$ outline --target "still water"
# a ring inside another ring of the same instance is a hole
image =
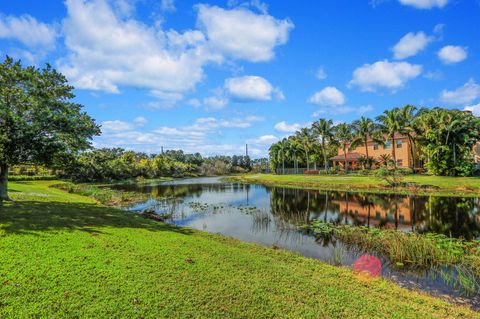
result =
[[[230,236],[241,240],[292,251],[333,264],[351,267],[358,259],[366,254],[375,255],[375,253],[362,251],[338,242],[326,242],[318,239],[310,233],[300,230],[298,225],[304,225],[316,220],[322,220],[327,222],[376,227],[419,233],[431,232],[469,239],[480,239],[480,198],[387,195],[383,194],[366,194],[332,191],[321,191],[261,186],[238,183],[225,182],[218,178],[195,178],[162,183],[134,185],[118,185],[113,187],[120,189],[147,193],[151,195],[149,200],[126,208],[131,211],[137,212],[153,208],[157,214],[168,216],[168,221],[177,225]],[[455,278],[455,272],[447,268],[424,270],[408,270],[400,269],[381,256],[377,256],[381,261],[381,275],[395,281],[400,285],[412,289],[418,289],[462,303],[467,303],[480,310],[480,295],[467,294]]]

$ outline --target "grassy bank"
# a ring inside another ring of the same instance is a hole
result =
[[[374,176],[344,175],[284,175],[262,174],[248,174],[232,177],[232,179],[243,182],[261,184],[273,186],[296,187],[347,191],[406,194],[414,193],[421,195],[456,196],[480,196],[480,177],[447,177],[423,175],[408,175],[404,177],[405,182],[414,184],[416,186],[407,188],[403,187],[392,188],[381,178]]]
[[[165,225],[114,209],[101,206],[92,198],[48,188],[54,181],[11,183],[10,195],[14,201],[6,203],[0,208],[0,318],[67,318],[84,317],[109,318],[114,317],[137,318],[397,318],[477,318],[478,314],[430,297],[403,289],[382,279],[368,280],[354,275],[350,270],[331,266],[287,252],[263,247],[212,234]]]

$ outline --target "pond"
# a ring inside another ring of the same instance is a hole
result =
[[[297,226],[308,224],[315,220],[321,220],[325,222],[376,227],[422,233],[431,232],[469,239],[480,239],[480,198],[421,196],[409,196],[385,194],[367,194],[332,191],[323,191],[261,186],[224,181],[218,178],[197,178],[160,183],[128,185],[115,185],[114,188],[151,194],[149,200],[126,208],[136,213],[151,208],[157,213],[168,217],[168,222],[178,225],[230,236],[240,240],[292,251],[333,264],[351,267],[368,253],[381,261],[380,274],[409,289],[418,289],[460,303],[467,303],[476,309],[480,309],[480,296],[466,293],[455,277],[455,271],[446,267],[426,270],[408,270],[400,269],[381,256],[377,256],[374,252],[365,252],[340,242],[327,242],[317,238],[312,234],[302,230]]]

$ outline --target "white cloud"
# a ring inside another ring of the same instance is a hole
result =
[[[29,15],[23,15],[18,17],[14,16],[4,16],[0,15],[0,38],[10,39],[14,39],[20,42],[30,48],[50,50],[54,48],[57,36],[57,32],[53,26],[37,21],[35,18]]]
[[[395,91],[403,87],[408,81],[417,77],[422,71],[422,65],[411,64],[407,62],[390,62],[387,60],[382,61],[378,61],[372,64],[365,64],[354,71],[353,78],[350,82],[350,85],[357,85],[362,91],[373,92],[379,89],[386,89],[394,92]]]
[[[240,7],[228,10],[215,6],[202,4],[197,6],[198,12],[198,25],[206,34],[210,45],[216,50],[231,57],[253,62],[270,61],[275,55],[274,51],[275,47],[287,43],[289,32],[293,28],[293,24],[288,20],[279,20],[267,14],[257,14],[247,9]]]
[[[201,32],[194,30],[188,30],[180,34],[173,30],[167,31],[148,26],[131,18],[125,18],[117,15],[105,0],[95,0],[88,2],[81,0],[67,0],[66,4],[68,13],[63,22],[63,30],[65,38],[65,43],[69,52],[67,57],[59,61],[60,69],[73,83],[78,89],[101,90],[114,93],[119,91],[119,86],[127,86],[148,89],[165,94],[174,93],[181,93],[192,89],[203,77],[203,67],[207,62],[220,61],[220,57],[210,54],[205,47],[205,37]]]
[[[468,55],[468,53],[467,48],[458,46],[448,45],[439,50],[437,54],[438,54],[439,59],[445,64],[454,64],[462,61],[466,59]]]
[[[400,4],[412,6],[418,9],[431,9],[435,7],[442,8],[446,6],[448,4],[449,0],[399,0]]]
[[[275,127],[274,125],[275,130],[282,132],[292,133],[298,131],[302,126],[302,125],[298,123],[289,124],[288,125],[286,121],[282,121],[280,122],[275,124]]]
[[[252,139],[247,140],[247,143],[251,144],[262,145],[269,145],[277,141],[278,141],[279,138],[273,135],[265,135]]]
[[[117,120],[113,121],[105,121],[102,130],[102,135],[94,140],[97,147],[120,147],[153,153],[158,153],[162,146],[166,149],[181,149],[187,152],[199,152],[204,155],[231,154],[229,155],[242,153],[245,145],[229,144],[225,144],[217,141],[223,136],[222,130],[227,129],[233,129],[237,131],[240,129],[245,129],[252,126],[256,122],[263,121],[264,117],[252,116],[228,119],[224,118],[206,117],[197,119],[190,125],[174,127],[172,126],[162,126],[150,131],[140,131],[140,127],[144,124],[135,124],[135,119],[132,123]],[[266,151],[254,148],[248,148],[251,153],[257,155],[263,155]],[[106,125],[108,129],[104,129]]]
[[[225,81],[225,87],[226,91],[231,98],[237,101],[241,102],[264,101],[268,101],[272,99],[272,94],[276,93],[277,98],[283,99],[283,93],[277,89],[276,89],[265,79],[261,77],[257,76],[243,76],[241,77],[230,78]]]
[[[224,97],[220,96],[211,96],[203,99],[203,103],[207,110],[211,110],[211,111],[215,110],[219,110],[223,108],[228,104],[228,100]]]
[[[176,9],[174,2],[174,0],[161,0],[160,7],[161,5],[161,10],[165,12],[174,12]]]
[[[312,114],[313,117],[317,117],[321,115],[328,114],[332,114],[336,115],[341,114],[345,114],[354,113],[358,115],[363,115],[372,111],[373,111],[373,107],[371,105],[367,105],[358,107],[354,107],[348,106],[342,105],[344,106],[339,106],[335,108],[333,108],[323,107],[316,111]]]
[[[105,121],[101,123],[101,128],[102,134],[107,134],[113,132],[117,132],[130,131],[136,128],[138,128],[144,126],[148,121],[144,117],[140,116],[135,118],[132,122],[128,122],[119,120],[113,120]]]
[[[315,73],[315,77],[319,80],[323,80],[327,78],[327,73],[325,71],[323,66],[321,67],[319,67]]]
[[[476,83],[472,77],[467,83],[453,91],[443,90],[441,93],[440,100],[443,102],[454,105],[465,105],[470,104],[480,97],[480,85]]]
[[[310,97],[308,101],[313,104],[321,106],[339,106],[345,104],[346,99],[344,95],[341,91],[334,87],[329,86],[317,92]]]
[[[195,108],[199,108],[202,104],[198,99],[194,98],[187,100],[187,104]]]
[[[433,37],[427,35],[423,32],[416,32],[418,33],[409,32],[399,40],[399,42],[392,48],[394,55],[394,59],[404,59],[413,56],[417,54],[424,49],[425,49],[428,44],[433,41]]]
[[[142,126],[148,123],[148,120],[144,117],[141,116],[137,117],[133,120],[134,124],[139,125],[137,126]]]
[[[274,55],[275,47],[287,41],[289,30],[294,26],[287,20],[278,20],[266,13],[258,14],[246,8],[223,9],[219,7],[202,5],[197,6],[197,24],[202,30],[187,30],[180,32],[162,29],[161,22],[150,25],[135,19],[133,15],[127,13],[133,11],[135,1],[122,1],[123,5],[112,6],[108,0],[66,0],[67,16],[62,22],[62,29],[68,54],[57,62],[60,70],[72,83],[76,88],[117,93],[124,87],[130,87],[149,90],[152,96],[157,97],[160,101],[150,103],[152,107],[171,107],[181,100],[186,93],[194,90],[197,84],[204,79],[204,66],[213,63],[222,63],[228,59],[243,59],[256,62],[270,60]],[[174,11],[174,0],[163,0],[160,4],[161,11]],[[220,108],[219,100],[207,99],[206,103]]]
[[[464,109],[465,111],[469,111],[473,113],[476,116],[480,116],[480,102],[479,104],[468,106],[467,105]]]

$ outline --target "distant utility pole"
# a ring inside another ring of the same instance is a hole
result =
[[[162,145],[161,147],[161,152],[162,156],[164,154],[164,150]]]
[[[246,144],[246,150],[245,148],[246,152],[246,157],[248,157],[248,144]]]

